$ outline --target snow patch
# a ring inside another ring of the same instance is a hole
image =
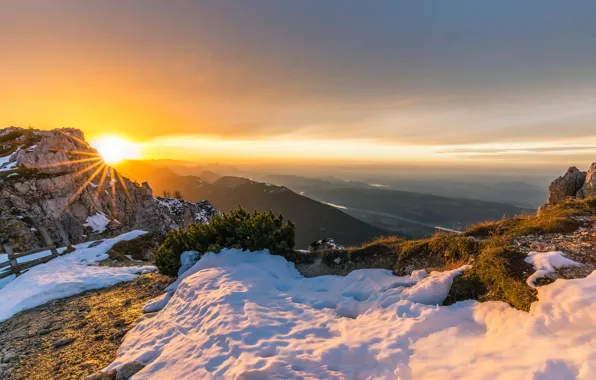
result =
[[[103,233],[107,228],[108,223],[109,225],[110,219],[103,213],[98,211],[97,213],[93,215],[86,218],[86,223],[83,224],[83,226],[91,227],[94,232],[99,233]]]
[[[167,304],[172,297],[174,293],[172,292],[166,292],[160,296],[147,302],[143,308],[143,313],[151,313],[159,311],[163,309]]]
[[[131,261],[136,262],[143,262],[143,260],[138,260],[133,258],[132,255],[123,255]]]
[[[157,315],[144,319],[126,335],[117,358],[107,369],[113,369],[135,360],[147,365],[137,376],[144,379],[251,378],[444,379],[591,379],[596,369],[596,272],[582,280],[560,280],[537,289],[539,301],[532,304],[529,313],[517,310],[504,303],[465,301],[446,307],[440,306],[455,276],[467,267],[443,273],[416,271],[405,277],[394,277],[390,271],[378,269],[358,270],[346,276],[302,277],[291,263],[280,257],[263,252],[243,252],[225,249],[219,254],[206,254],[175,283],[169,287],[170,292],[155,300],[150,310],[162,309]]]
[[[354,271],[347,276],[328,276],[304,278],[291,263],[279,256],[272,256],[267,251],[251,252],[229,249],[217,254],[207,253],[167,289],[167,293],[147,304],[143,310],[150,313],[162,309],[156,316],[143,320],[127,334],[115,360],[107,369],[119,368],[126,363],[137,361],[147,365],[137,376],[144,379],[249,378],[343,378],[395,378],[394,371],[407,370],[410,340],[430,329],[423,326],[426,316],[447,308],[438,307],[447,294],[454,278],[466,268],[428,275],[423,271],[414,272],[412,276],[396,277],[389,270],[371,269]]]
[[[92,248],[86,248],[90,242],[83,243],[76,246],[77,250],[67,255],[58,257],[45,264],[41,264],[30,269],[4,286],[0,291],[0,322],[11,317],[18,312],[38,306],[55,299],[67,297],[90,290],[102,288],[114,285],[120,282],[133,280],[141,273],[155,270],[154,266],[130,267],[116,267],[98,266],[97,263],[108,258],[107,251],[115,244],[120,241],[133,239],[147,232],[144,231],[132,231],[111,239],[107,239],[97,246]]]
[[[542,278],[555,271],[555,269],[581,266],[581,264],[565,257],[564,253],[560,251],[551,251],[549,252],[530,252],[525,260],[525,262],[533,265],[536,271],[526,281],[529,286],[535,287],[535,283],[538,278]]]
[[[16,161],[10,162],[11,157],[13,156],[15,152],[14,152],[7,156],[1,157],[0,158],[0,172],[7,171],[11,170],[17,167],[17,163]]]
[[[180,276],[189,269],[198,261],[200,257],[200,253],[196,251],[184,251],[181,255],[180,259],[181,263],[181,266],[178,272],[178,276]]]
[[[172,214],[179,215],[183,213],[184,209],[184,201],[174,198],[158,197],[154,197],[155,200],[160,207],[167,208]]]

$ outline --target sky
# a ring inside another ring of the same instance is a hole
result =
[[[0,0],[0,126],[71,127],[83,129],[89,141],[108,135],[120,135],[138,144],[142,157],[231,162],[347,162],[438,165],[589,165],[596,158],[596,2],[592,1],[370,1],[257,0],[253,1],[148,0],[104,1],[76,0]]]

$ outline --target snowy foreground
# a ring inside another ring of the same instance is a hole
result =
[[[356,271],[345,277],[335,276],[303,278],[292,265],[281,257],[262,252],[251,253],[227,250],[217,255],[207,254],[170,287],[174,294],[159,313],[145,319],[127,334],[116,359],[107,369],[118,368],[126,363],[137,361],[147,366],[134,377],[138,379],[262,379],[266,378],[291,379],[311,378],[374,379],[591,379],[596,372],[596,272],[582,280],[559,280],[550,285],[538,288],[540,301],[533,304],[529,313],[516,310],[501,302],[479,303],[467,300],[448,307],[437,306],[446,296],[453,279],[461,270],[426,275],[422,270],[407,277],[396,277],[386,270],[373,269]]]
[[[155,270],[153,266],[135,267],[116,267],[98,266],[97,263],[108,258],[107,251],[116,243],[122,240],[129,240],[145,233],[144,231],[132,231],[111,239],[107,239],[96,247],[86,248],[90,242],[80,244],[76,246],[77,250],[67,255],[58,257],[46,263],[33,267],[18,277],[11,276],[4,281],[0,290],[0,322],[11,317],[18,312],[38,306],[55,299],[66,297],[86,291],[111,286],[124,281],[130,281],[136,278],[137,274]],[[50,252],[37,254],[42,258]]]

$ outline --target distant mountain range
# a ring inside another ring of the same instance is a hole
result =
[[[258,177],[271,183],[262,183],[238,176],[224,176],[220,178],[217,172],[202,169],[215,167],[196,165],[182,169],[178,166],[170,170],[151,161],[129,161],[121,164],[119,168],[130,177],[142,181],[147,181],[156,193],[180,190],[188,201],[208,200],[219,210],[226,211],[242,205],[246,209],[263,211],[271,209],[296,222],[298,245],[304,247],[314,240],[330,236],[342,244],[359,244],[371,237],[390,233],[411,236],[420,236],[432,234],[435,226],[460,229],[474,223],[517,215],[530,210],[505,203],[471,199],[460,197],[446,197],[419,192],[399,191],[382,184],[373,184],[357,181],[346,181],[331,177],[319,178],[309,178],[291,175],[266,175]],[[231,167],[221,167],[228,172],[239,171]],[[196,173],[200,175],[179,175],[183,171]]]
[[[373,224],[380,225],[388,229],[399,230],[409,234],[419,235],[431,232],[435,226],[440,226],[455,229],[461,229],[471,224],[487,220],[496,220],[521,214],[526,210],[508,204],[458,198],[449,198],[426,194],[380,189],[343,188],[313,191],[305,194],[317,200],[334,204],[345,212]]]
[[[540,185],[510,178],[500,179],[496,177],[491,180],[481,177],[471,177],[467,178],[457,175],[442,177],[431,176],[425,179],[418,178],[384,179],[375,179],[355,181],[347,181],[332,177],[309,178],[295,175],[270,175],[264,178],[270,182],[280,185],[285,185],[296,191],[308,193],[314,191],[343,188],[383,189],[426,194],[452,198],[460,198],[509,204],[526,209],[534,209],[543,204],[547,196],[547,186]]]
[[[301,195],[285,187],[252,181],[246,178],[226,176],[209,183],[196,176],[181,176],[166,168],[156,168],[151,164],[132,161],[118,165],[118,170],[138,181],[148,181],[157,196],[165,192],[181,191],[185,200],[191,201],[207,199],[220,211],[225,212],[241,206],[249,210],[267,211],[272,210],[276,213],[282,213],[286,219],[293,221],[296,225],[296,244],[298,248],[306,248],[312,242],[323,238],[332,237],[340,244],[349,245],[356,245],[380,235],[386,235],[390,232],[381,228],[368,224],[333,207],[316,201]]]
[[[272,175],[267,178],[272,182],[278,184],[283,184],[313,199],[333,205],[348,214],[379,227],[415,236],[426,235],[433,232],[435,226],[440,226],[456,229],[460,229],[477,222],[488,220],[495,220],[520,214],[530,210],[501,202],[494,202],[458,197],[447,197],[419,192],[399,191],[382,184],[372,184],[355,181],[344,181],[331,177],[319,179],[288,175]],[[428,187],[432,192],[432,185]]]

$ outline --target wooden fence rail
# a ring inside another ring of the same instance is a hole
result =
[[[48,246],[19,253],[15,253],[11,245],[9,244],[3,244],[4,250],[8,257],[8,261],[0,263],[0,269],[10,266],[9,270],[0,271],[0,279],[13,275],[20,275],[25,270],[40,264],[45,263],[59,256],[56,246],[45,228],[39,227],[38,229],[41,233],[45,241]],[[21,263],[16,260],[38,253],[50,250],[50,255],[39,258]]]

